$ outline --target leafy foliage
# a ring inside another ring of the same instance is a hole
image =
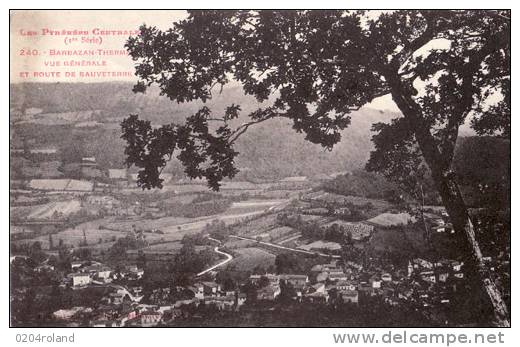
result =
[[[152,128],[150,121],[141,120],[134,114],[122,122],[123,138],[128,144],[125,150],[127,166],[135,165],[141,169],[138,175],[138,183],[142,188],[162,187],[162,180],[159,176],[167,161],[171,159],[174,151],[179,150],[178,158],[184,166],[186,175],[191,178],[207,178],[209,186],[217,190],[223,177],[233,177],[237,171],[233,164],[234,158],[237,153],[232,148],[228,141],[230,130],[226,125],[218,128],[215,135],[209,134],[207,119],[210,115],[210,109],[204,107],[192,116],[187,118],[185,126],[164,125],[158,128]]]
[[[507,119],[495,120],[497,114],[508,110],[508,97],[492,108],[481,106],[495,93],[508,94],[509,68],[509,11],[388,11],[377,17],[370,16],[364,11],[190,11],[188,19],[173,24],[169,30],[162,31],[154,27],[142,26],[140,35],[129,39],[126,46],[131,56],[136,62],[136,73],[141,78],[134,91],[143,92],[152,85],[159,85],[162,94],[178,102],[197,100],[205,102],[213,97],[213,88],[218,85],[222,87],[232,79],[240,83],[246,94],[253,95],[259,102],[270,101],[271,106],[261,107],[247,115],[250,120],[232,130],[229,121],[240,117],[240,105],[231,104],[221,117],[210,117],[209,109],[205,105],[182,126],[170,125],[155,129],[132,116],[123,125],[123,136],[127,141],[127,163],[143,168],[139,182],[145,188],[160,186],[159,170],[176,149],[189,177],[207,177],[211,186],[217,190],[219,179],[235,176],[233,143],[249,126],[276,117],[291,118],[295,131],[306,133],[306,139],[330,149],[341,139],[340,131],[350,124],[350,113],[378,96],[391,93],[408,120],[396,120],[391,125],[374,127],[381,135],[370,167],[390,174],[399,172],[406,166],[417,169],[417,128],[421,128],[421,138],[426,136],[425,129],[434,129],[428,146],[428,156],[436,158],[444,169],[449,167],[459,126],[471,112],[475,120],[472,125],[481,133],[499,130],[507,136]],[[449,49],[431,48],[426,56],[415,53],[424,46],[440,40],[449,41]],[[389,153],[396,157],[397,168],[384,167],[376,163]],[[398,135],[393,143],[403,144],[393,149],[380,146],[391,135]],[[413,84],[418,78],[426,85],[420,94]],[[222,123],[215,130],[207,126],[209,119]],[[411,118],[411,110],[420,112]],[[157,140],[165,135],[170,140]]]

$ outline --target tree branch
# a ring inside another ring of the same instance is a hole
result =
[[[232,144],[244,133],[245,133],[250,126],[261,123],[265,121],[282,115],[274,114],[273,114],[264,118],[245,123],[236,128],[231,134],[229,138],[230,138],[229,143]]]

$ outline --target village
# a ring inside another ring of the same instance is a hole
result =
[[[87,294],[91,290],[102,290],[102,295],[98,296],[94,305],[66,307],[55,310],[48,324],[59,326],[87,326],[102,327],[174,325],[179,322],[188,321],[197,315],[200,310],[216,315],[223,311],[237,313],[251,305],[262,305],[267,306],[277,303],[286,304],[290,302],[302,305],[313,304],[338,306],[345,310],[352,306],[359,307],[370,304],[373,299],[379,299],[385,305],[393,306],[404,305],[435,315],[449,307],[452,299],[467,292],[468,286],[464,272],[464,263],[454,260],[444,259],[434,262],[419,258],[410,259],[406,268],[396,268],[392,266],[379,266],[375,263],[365,266],[352,261],[332,260],[314,265],[307,274],[278,274],[272,273],[252,274],[242,282],[228,283],[216,280],[218,270],[190,278],[187,285],[178,286],[174,278],[169,278],[170,286],[148,288],[148,292],[144,294],[142,278],[145,274],[144,270],[135,265],[114,269],[99,262],[74,260],[71,264],[71,271],[60,280],[59,288]],[[53,266],[44,262],[34,268],[33,272],[50,274],[56,271]],[[27,259],[13,256],[11,266],[21,266]]]

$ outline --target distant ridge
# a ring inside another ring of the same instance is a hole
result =
[[[373,134],[370,130],[373,123],[386,122],[399,115],[398,113],[365,108],[353,113],[351,125],[342,132],[342,139],[330,153],[320,146],[304,141],[304,134],[298,134],[293,130],[291,121],[287,119],[274,119],[251,128],[237,143],[236,148],[240,153],[237,162],[238,167],[249,168],[240,175],[247,175],[257,178],[279,178],[289,176],[309,176],[340,171],[351,170],[363,167],[373,146],[370,140]],[[11,119],[21,116],[29,109],[37,109],[41,118],[50,113],[59,113],[85,111],[91,111],[96,119],[85,119],[84,112],[81,125],[90,120],[93,128],[80,126],[71,134],[72,138],[59,140],[69,143],[75,142],[73,135],[81,132],[86,142],[99,141],[102,132],[106,137],[107,129],[111,129],[111,136],[118,136],[118,123],[129,114],[137,114],[157,124],[173,122],[182,122],[185,117],[197,111],[203,103],[199,102],[179,104],[161,96],[157,88],[152,88],[145,94],[136,94],[132,92],[133,83],[123,82],[107,82],[103,83],[33,83],[11,84],[10,95],[10,109]],[[232,103],[241,105],[243,116],[261,106],[253,97],[244,95],[240,86],[225,86],[221,94],[216,91],[214,97],[207,104],[216,114]],[[112,144],[101,147],[112,152],[110,156],[110,165],[118,158],[123,159],[123,143],[114,140]],[[98,146],[88,146],[89,156],[104,157],[103,149]],[[52,139],[37,139],[51,146]],[[71,124],[81,123],[71,120]],[[18,125],[15,129],[24,126]]]

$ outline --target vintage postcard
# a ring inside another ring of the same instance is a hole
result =
[[[9,323],[11,327],[200,327],[454,328],[510,327],[511,321],[511,10],[380,10],[10,10],[9,179]],[[465,341],[489,343],[491,331],[480,331]],[[346,334],[335,336],[335,343],[355,343]]]

